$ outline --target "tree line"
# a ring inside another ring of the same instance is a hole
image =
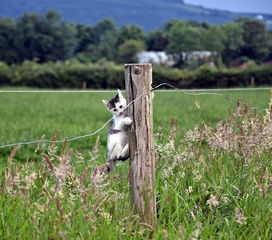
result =
[[[79,24],[74,24],[63,21],[59,13],[54,10],[50,10],[44,14],[34,14],[26,13],[16,19],[6,18],[0,19],[0,60],[8,64],[21,63],[27,60],[34,61],[40,63],[60,61],[64,61],[71,58],[75,58],[82,62],[88,62],[97,63],[102,59],[119,63],[124,63],[135,62],[137,53],[144,50],[153,51],[164,51],[170,54],[180,54],[177,67],[184,65],[184,61],[182,53],[188,53],[197,50],[207,50],[216,52],[218,57],[225,65],[229,66],[234,62],[245,58],[260,63],[268,61],[272,59],[272,31],[267,28],[265,24],[255,19],[247,18],[243,18],[221,25],[211,25],[205,22],[201,23],[193,21],[171,20],[158,29],[150,32],[144,32],[139,26],[133,25],[129,25],[117,27],[112,19],[105,19],[92,26]]]

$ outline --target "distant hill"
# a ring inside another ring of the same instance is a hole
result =
[[[56,9],[62,16],[67,21],[75,23],[90,24],[92,25],[105,18],[108,17],[112,18],[119,26],[130,24],[137,24],[147,31],[155,29],[161,26],[167,21],[171,19],[181,19],[185,20],[206,21],[213,24],[220,24],[231,21],[243,16],[257,18],[267,23],[272,24],[272,14],[250,13],[236,13],[228,11],[204,8],[205,7],[186,4],[181,0],[0,0],[0,18],[7,17],[16,17],[21,15],[26,12],[44,13],[49,9]]]

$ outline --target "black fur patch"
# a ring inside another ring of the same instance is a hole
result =
[[[120,99],[119,100],[119,96],[118,93],[115,97],[110,100],[109,101],[109,102],[113,108],[115,107],[116,103],[118,103]]]
[[[122,130],[114,129],[110,129],[109,132],[110,134],[114,134],[122,132],[120,131]]]

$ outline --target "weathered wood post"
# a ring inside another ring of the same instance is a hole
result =
[[[125,64],[125,79],[127,98],[127,104],[139,97],[128,109],[128,115],[132,118],[133,122],[130,131],[130,159],[129,180],[132,205],[136,214],[138,214],[143,222],[154,227],[156,218],[156,202],[154,185],[155,177],[155,159],[153,135],[153,115],[151,87],[152,81],[152,64]]]

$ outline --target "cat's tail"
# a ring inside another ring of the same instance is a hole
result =
[[[110,172],[115,167],[117,159],[113,158],[113,156],[112,156],[115,149],[117,143],[115,143],[111,150],[108,154],[108,158],[105,164],[103,164],[104,166],[103,173],[107,173],[106,174]]]
[[[103,173],[107,174],[111,171],[112,171],[116,164],[116,160],[113,160],[109,159],[104,165],[103,169]]]

